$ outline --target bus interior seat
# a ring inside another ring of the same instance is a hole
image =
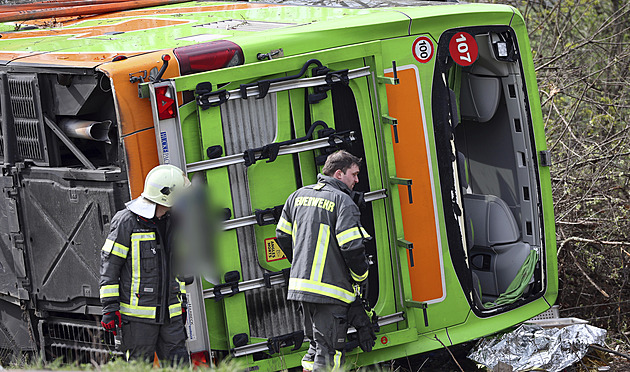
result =
[[[468,73],[462,73],[460,99],[460,107],[462,118],[464,118],[483,123],[491,120],[495,114],[499,106],[502,91],[501,82],[498,77],[476,75]]]
[[[472,238],[472,246],[469,250],[469,259],[473,271],[477,276],[480,282],[484,301],[494,299],[506,290],[525,261],[531,250],[530,245],[522,241],[520,232],[515,219],[508,205],[501,199],[492,195],[466,194],[463,197],[464,208]]]
[[[469,180],[469,172],[467,160],[463,152],[457,151],[457,161],[459,185],[460,187],[462,198],[465,198],[465,195],[473,193]],[[471,271],[472,276],[473,290],[472,292],[473,300],[477,307],[482,308],[484,307],[482,299],[482,293],[480,280],[475,271]],[[472,221],[468,218],[464,219],[466,225],[465,230],[467,247],[473,247],[473,230]]]
[[[501,78],[506,78],[509,74],[509,63],[502,61],[496,59],[492,50],[492,40],[493,36],[490,34],[480,34],[475,36],[479,47],[479,55],[477,61],[472,65],[462,69],[459,107],[462,118],[483,123],[490,121],[497,111],[501,100],[502,90]]]

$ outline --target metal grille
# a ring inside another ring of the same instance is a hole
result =
[[[63,358],[64,362],[77,362],[82,364],[95,362],[101,364],[107,361],[111,355],[122,355],[122,353],[115,350],[114,335],[110,332],[105,332],[99,324],[79,321],[72,321],[53,319],[39,321],[40,344],[42,352],[42,360],[49,361],[59,358]]]
[[[37,78],[36,74],[11,74],[8,78],[9,93],[11,102],[11,106],[15,129],[18,155],[22,160],[30,160],[44,162],[47,160],[44,152],[43,138],[43,122],[41,114],[41,105],[39,97]]]
[[[264,99],[234,100],[228,102],[221,107],[226,153],[231,154],[240,153],[247,149],[259,147],[273,142],[276,136],[277,114],[276,94],[269,94]],[[264,288],[246,292],[245,296],[247,305],[251,337],[267,338],[286,334],[301,329],[301,324],[297,317],[292,305],[286,300],[287,294],[287,287]],[[237,229],[237,235],[243,275],[243,280],[248,280],[262,278],[265,271],[259,266],[257,254],[255,231],[253,225]],[[251,215],[252,209],[246,168],[240,164],[228,167],[234,206],[234,217],[241,217]]]
[[[17,140],[18,154],[25,159],[42,159],[41,149],[38,137],[38,121],[35,119],[15,119],[14,122]]]
[[[530,321],[546,320],[553,319],[558,319],[560,318],[559,311],[559,305],[555,305],[551,307],[551,308],[535,317],[531,318]]]

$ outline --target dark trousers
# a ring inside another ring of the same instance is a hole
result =
[[[301,302],[301,306],[303,311],[303,327],[306,336],[310,342],[310,347],[302,361],[302,366],[309,371],[312,364],[312,371],[340,371],[344,361],[344,353],[345,339],[348,327],[347,320],[347,314],[348,306],[339,304],[321,304]]]
[[[122,342],[123,350],[128,352],[128,359],[144,360],[152,363],[154,358],[154,353],[156,353],[160,361],[169,363],[172,365],[189,365],[189,357],[185,342],[186,340],[185,329],[180,315],[171,319],[164,324],[151,324],[131,321],[123,324],[123,340]]]

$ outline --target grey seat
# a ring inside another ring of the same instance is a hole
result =
[[[520,232],[514,216],[506,203],[501,199],[492,195],[466,194],[463,197],[464,209],[467,225],[467,236],[469,244],[469,259],[474,273],[478,277],[481,287],[484,301],[493,300],[506,290],[525,261],[531,249],[529,244],[522,241]]]

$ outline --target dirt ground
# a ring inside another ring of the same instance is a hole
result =
[[[442,349],[427,353],[406,358],[397,359],[391,363],[391,371],[404,372],[430,371],[451,372],[460,372],[462,369],[467,372],[472,371],[483,371],[486,369],[478,369],[476,363],[467,358],[467,354],[475,344],[475,341],[463,344],[449,347],[450,353],[446,350]]]

